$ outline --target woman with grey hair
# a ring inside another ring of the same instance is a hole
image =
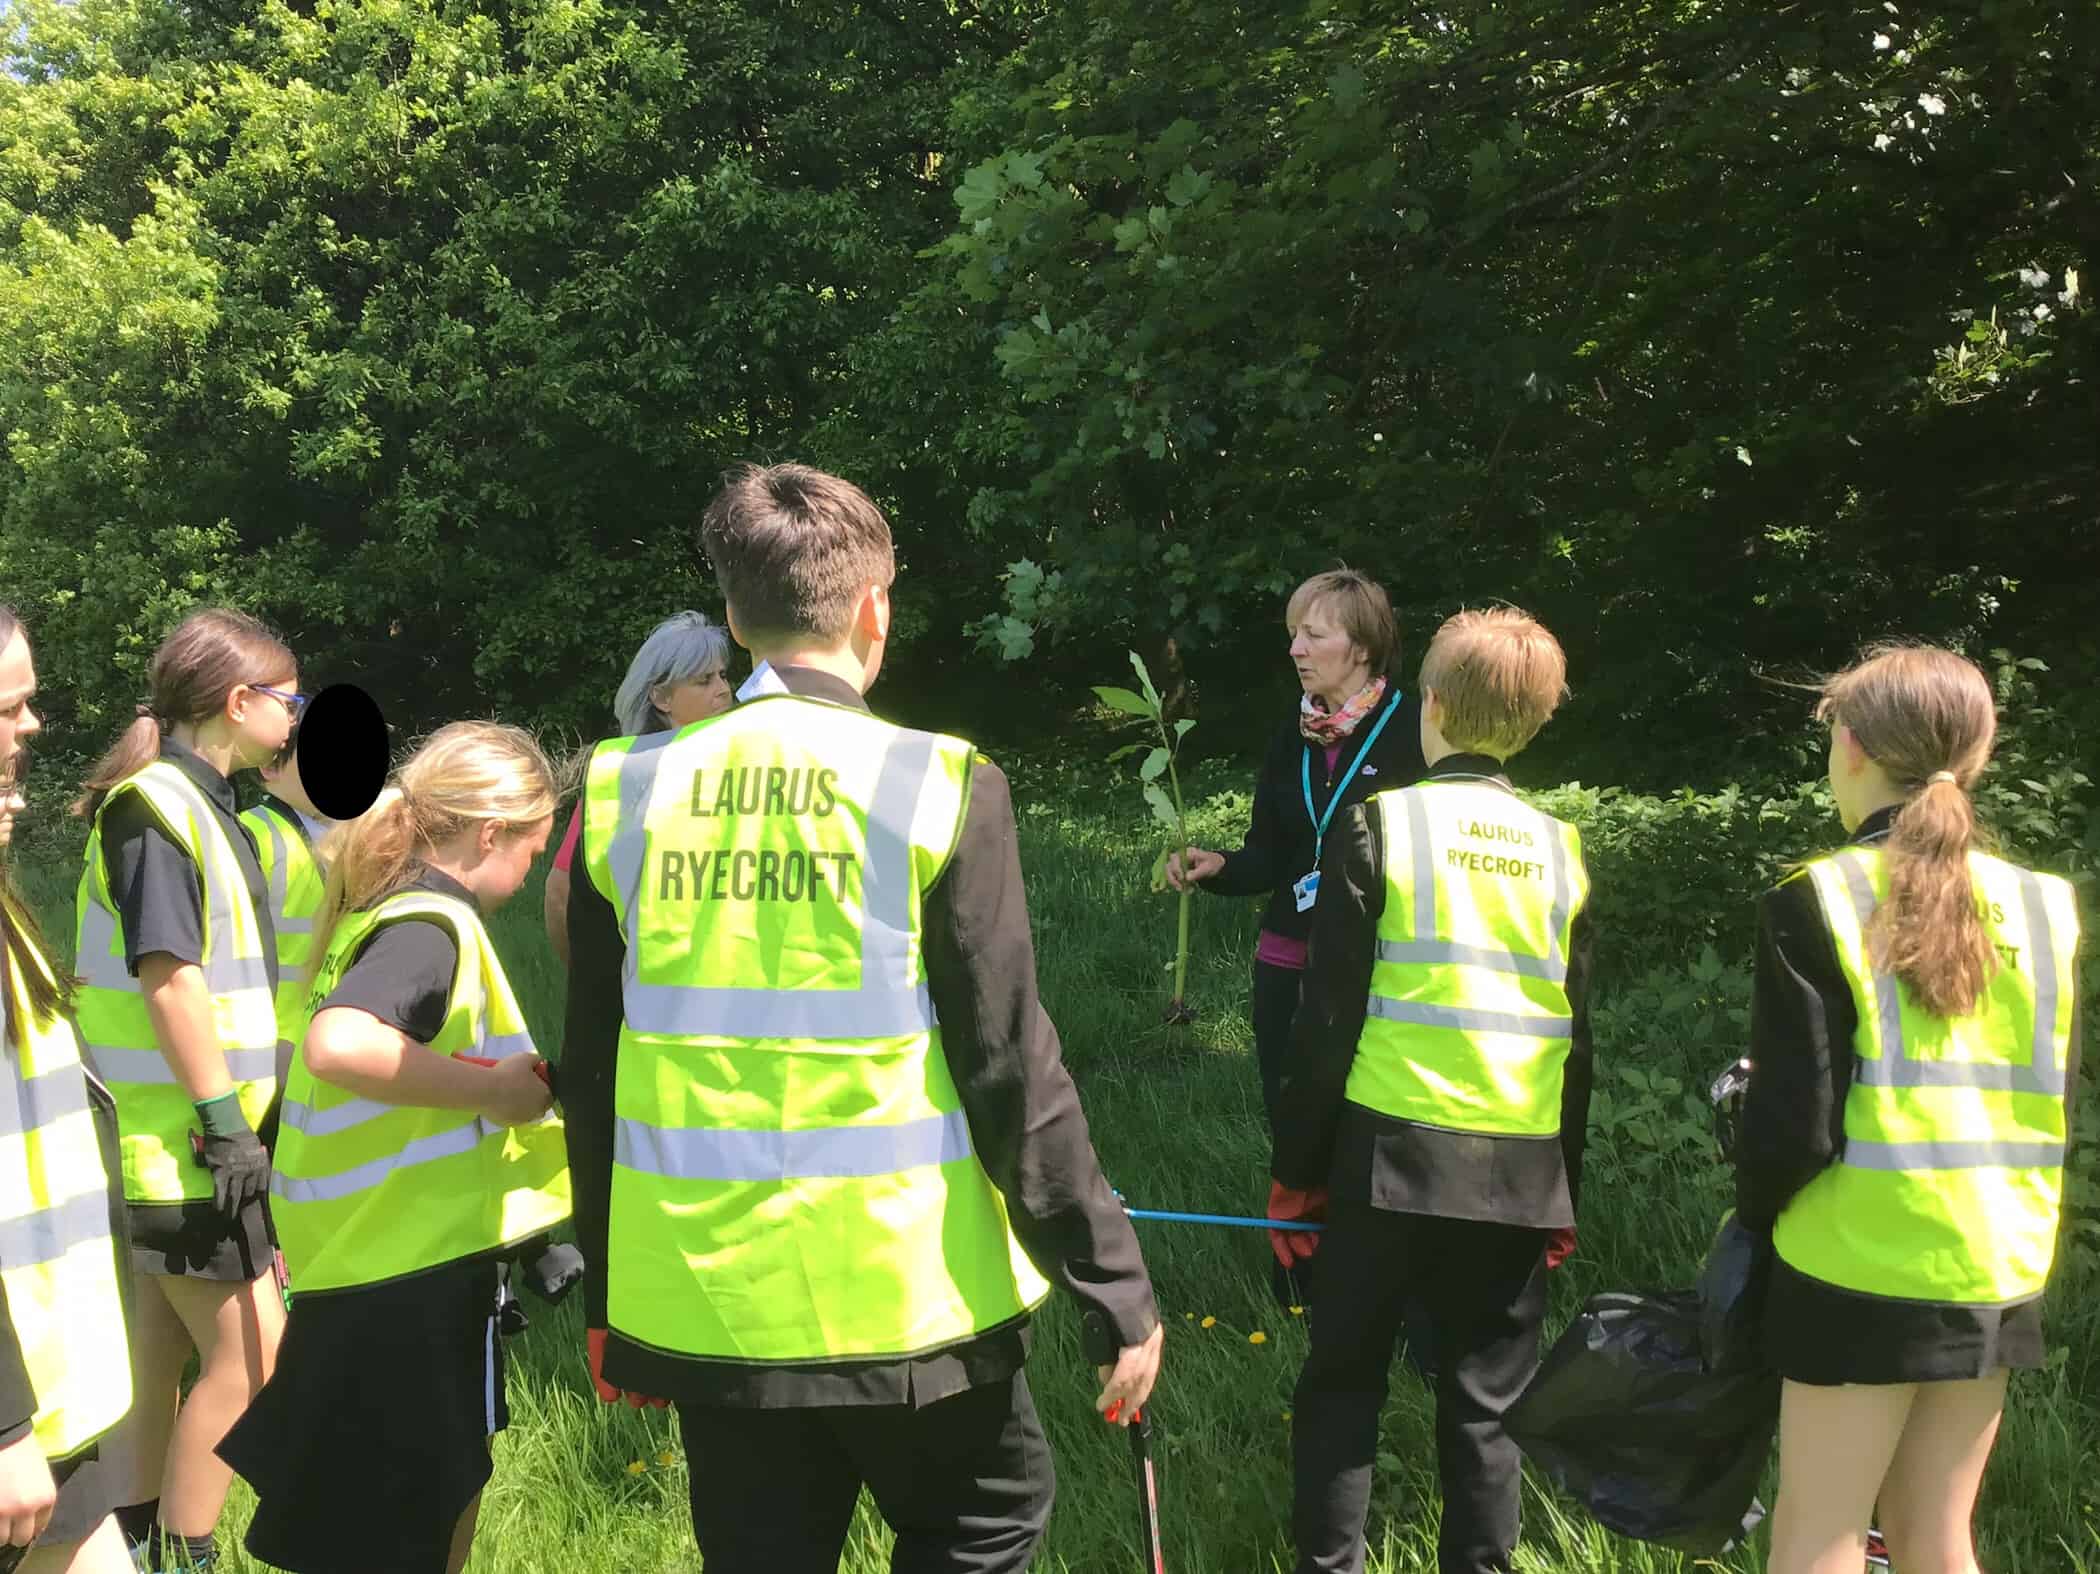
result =
[[[661,622],[641,644],[617,690],[613,709],[623,737],[682,728],[726,711],[734,703],[727,671],[732,647],[727,629],[699,612],[686,609]],[[550,942],[565,968],[569,960],[567,916],[572,864],[579,839],[581,804],[573,814],[545,884],[543,915]]]

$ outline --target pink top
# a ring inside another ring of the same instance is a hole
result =
[[[578,803],[554,860],[553,868],[565,872],[570,871],[580,837],[581,802]]]
[[[1256,962],[1287,969],[1301,971],[1307,966],[1308,947],[1307,940],[1285,936],[1265,929],[1259,932],[1255,957]],[[1342,745],[1338,742],[1325,750],[1327,771],[1331,775],[1338,763]]]

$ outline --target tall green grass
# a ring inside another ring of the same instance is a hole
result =
[[[1265,1204],[1267,1147],[1244,1007],[1256,907],[1212,899],[1197,903],[1189,993],[1201,1017],[1187,1030],[1159,1027],[1173,949],[1173,903],[1144,893],[1152,834],[1121,803],[1047,763],[1016,770],[1016,790],[1043,998],[1063,1037],[1107,1175],[1134,1206],[1256,1214]],[[1597,1010],[1599,1079],[1579,1254],[1556,1276],[1549,1338],[1590,1292],[1686,1284],[1728,1198],[1728,1182],[1712,1155],[1700,1089],[1742,1042],[1748,987],[1738,889],[1707,897],[1713,924],[1694,922],[1701,891],[1675,870],[1676,849],[1696,844],[1713,861],[1740,832],[1812,851],[1808,821],[1773,826],[1771,812],[1701,800],[1615,799],[1577,791],[1554,806],[1589,821],[1593,871],[1615,921]],[[1210,1574],[1288,1570],[1289,1410],[1306,1328],[1269,1298],[1265,1238],[1257,1232],[1145,1223],[1139,1227],[1168,1329],[1157,1441],[1168,1568]],[[685,1516],[685,1473],[709,1462],[685,1457],[668,1415],[598,1405],[588,1387],[577,1306],[536,1316],[510,1350],[511,1427],[499,1441],[472,1569],[488,1574],[630,1574],[699,1567]],[[1985,1564],[2000,1574],[2100,1574],[2100,1276],[2086,1250],[2061,1263],[2048,1311],[2056,1353],[2048,1370],[2017,1376],[1978,1518]],[[1125,1439],[1099,1424],[1069,1308],[1054,1301],[1041,1318],[1031,1375],[1059,1465],[1059,1500],[1037,1568],[1091,1574],[1142,1567]],[[1429,1393],[1398,1364],[1383,1429],[1370,1533],[1373,1574],[1433,1571],[1437,1505]],[[1520,1570],[1624,1574],[1763,1569],[1760,1546],[1722,1560],[1694,1560],[1614,1538],[1529,1478]],[[559,1058],[565,985],[541,934],[538,877],[491,925],[544,1052]],[[24,848],[26,876],[55,932],[68,934],[77,850]],[[864,1503],[841,1567],[862,1574],[887,1567],[887,1532]],[[1230,835],[1245,800],[1226,791],[1209,800],[1200,833],[1215,844]],[[220,1539],[236,1546],[251,1503],[238,1485]]]

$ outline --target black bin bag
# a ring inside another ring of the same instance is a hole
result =
[[[1506,1431],[1540,1470],[1613,1532],[1695,1554],[1718,1554],[1743,1537],[1779,1418],[1780,1377],[1766,1369],[1710,1371],[1702,1357],[1702,1308],[1696,1291],[1657,1294],[1605,1293],[1592,1297],[1545,1358],[1533,1379],[1505,1417]]]

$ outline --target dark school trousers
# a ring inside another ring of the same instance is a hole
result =
[[[1253,964],[1250,1010],[1265,1111],[1272,1134],[1281,1081],[1289,1054],[1294,1019],[1301,996],[1303,972],[1258,961]],[[1436,1348],[1428,1316],[1419,1295],[1410,1289],[1404,1324],[1404,1347],[1410,1363],[1425,1381],[1435,1381]],[[1322,1251],[1288,1272],[1272,1259],[1269,1265],[1272,1293],[1280,1305],[1312,1304],[1314,1277],[1321,1271],[1325,1255]]]
[[[835,1574],[860,1490],[864,1483],[897,1538],[890,1566],[895,1574],[1023,1574],[1047,1525],[1055,1488],[1053,1461],[1024,1374],[976,1388],[925,1406],[846,1406],[766,1410],[681,1404],[676,1409],[691,1470],[691,1515],[706,1574]]]
[[[1536,1369],[1546,1303],[1545,1230],[1379,1211],[1363,1203],[1335,1203],[1315,1260],[1321,1264],[1311,1309],[1310,1352],[1293,1401],[1294,1521],[1298,1574],[1361,1574],[1365,1557],[1364,1534],[1389,1368],[1411,1296],[1419,1296],[1437,1344],[1435,1445],[1443,1502],[1439,1574],[1506,1574],[1519,1531],[1520,1455],[1500,1421]]]

